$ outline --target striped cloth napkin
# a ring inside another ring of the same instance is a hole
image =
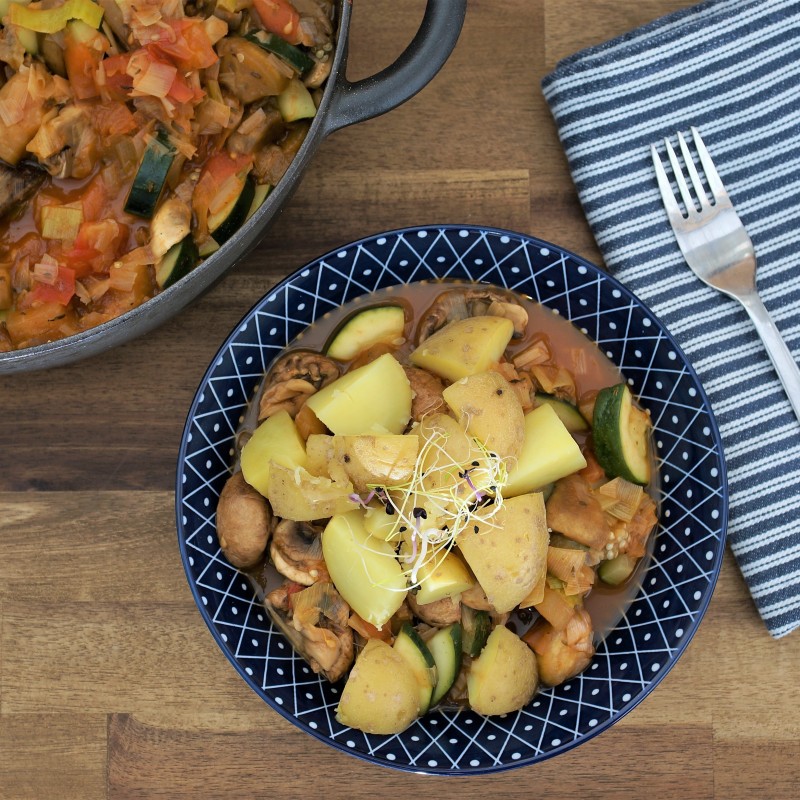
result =
[[[762,617],[773,637],[782,637],[800,625],[800,427],[755,330],[741,305],[702,284],[687,267],[669,226],[656,184],[649,147],[669,136],[675,146],[676,133],[697,125],[757,250],[759,292],[795,358],[800,357],[800,3],[783,0],[711,0],[663,18],[619,38],[569,57],[543,80],[543,90],[554,117],[582,205],[609,270],[643,299],[668,326],[699,373],[722,433],[730,487],[729,542]]]

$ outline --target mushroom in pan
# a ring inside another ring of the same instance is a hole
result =
[[[12,168],[0,162],[0,219],[19,207],[33,195],[45,180],[46,173],[40,169],[32,166],[22,165]]]

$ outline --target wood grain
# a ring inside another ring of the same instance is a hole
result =
[[[306,736],[256,697],[218,649],[195,607],[180,561],[174,524],[173,492],[177,447],[194,390],[222,340],[247,310],[283,276],[325,251],[382,229],[438,222],[473,222],[515,229],[548,239],[599,263],[599,253],[582,213],[539,82],[561,58],[691,3],[687,0],[470,0],[467,21],[456,52],[432,84],[407,104],[379,118],[337,133],[322,145],[296,194],[260,246],[192,307],[147,337],[73,366],[0,379],[3,469],[0,473],[0,799],[276,797],[322,796],[330,798],[404,797],[432,793],[438,798],[680,798],[729,800],[796,797],[800,778],[800,691],[796,680],[800,635],[771,641],[729,553],[706,618],[685,653],[655,692],[613,728],[566,754],[530,768],[466,780],[424,777],[387,770],[356,760]],[[424,0],[355,2],[348,75],[362,78],[386,66],[400,53],[422,16]]]

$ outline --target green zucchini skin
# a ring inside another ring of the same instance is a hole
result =
[[[388,304],[370,307],[357,312],[346,320],[331,336],[325,348],[326,355],[344,361],[349,361],[372,345],[402,336],[405,324],[405,311],[401,306]]]
[[[164,131],[160,131],[147,145],[140,165],[131,187],[124,209],[127,213],[147,219],[152,217],[162,193],[169,170],[173,162],[176,152]]]
[[[269,33],[257,35],[250,33],[243,37],[265,50],[277,56],[287,63],[300,74],[307,72],[314,65],[314,61],[303,51],[275,34]]]
[[[194,268],[200,259],[197,247],[190,233],[181,241],[172,246],[162,259],[156,270],[156,280],[160,289],[165,289],[177,282]]]
[[[628,387],[624,382],[614,386],[605,388],[599,392],[595,403],[593,419],[593,433],[595,454],[600,465],[609,477],[620,477],[639,485],[645,485],[649,482],[650,472],[647,435],[645,431],[639,430],[632,417],[633,399]]]
[[[255,183],[249,175],[245,181],[241,192],[236,200],[232,205],[229,212],[220,224],[210,231],[211,235],[220,246],[234,235],[246,220],[251,208],[255,194]]]
[[[455,623],[447,627],[439,630],[427,643],[428,648],[437,666],[437,681],[432,694],[431,705],[439,703],[453,685],[461,669],[462,657],[462,627],[460,623]]]
[[[414,673],[420,688],[420,715],[426,713],[431,704],[434,688],[437,683],[437,674],[436,663],[428,647],[410,623],[405,622],[397,635],[393,647],[407,662],[412,669]]]
[[[590,430],[590,425],[578,408],[570,403],[547,393],[537,392],[535,395],[535,399],[538,404],[546,404],[551,406],[570,433],[581,433]]]
[[[491,631],[491,620],[488,611],[476,610],[462,604],[462,652],[472,657],[477,657],[483,649]]]

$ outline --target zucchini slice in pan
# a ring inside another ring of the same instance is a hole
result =
[[[162,258],[156,270],[156,280],[160,289],[166,289],[190,272],[199,261],[199,254],[191,234],[188,234],[184,239],[172,246]]]
[[[208,224],[209,231],[216,242],[220,245],[224,244],[241,226],[247,219],[254,199],[255,191],[255,184],[251,177],[247,176],[243,183],[240,193],[221,209],[209,217]]]
[[[127,213],[148,219],[152,217],[162,193],[168,173],[174,159],[176,152],[167,135],[164,131],[159,131],[148,143],[125,205],[124,209]]]

